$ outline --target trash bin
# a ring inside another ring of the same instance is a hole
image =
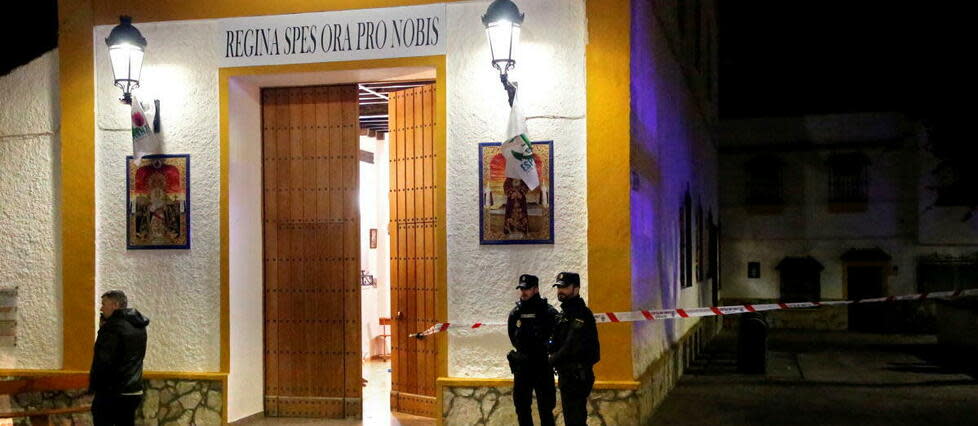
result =
[[[767,340],[768,326],[763,316],[759,313],[747,313],[741,315],[739,320],[737,358],[738,369],[741,373],[750,374],[765,374],[767,362]]]

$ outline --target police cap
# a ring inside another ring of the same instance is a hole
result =
[[[539,281],[538,276],[528,274],[524,274],[519,277],[519,282],[516,288],[519,289],[526,289],[534,287],[538,287]]]
[[[561,288],[572,285],[579,287],[580,285],[580,279],[579,274],[571,272],[562,272],[557,274],[553,287],[561,287]]]

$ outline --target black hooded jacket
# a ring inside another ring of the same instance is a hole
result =
[[[89,392],[117,394],[139,392],[143,390],[142,378],[143,362],[146,350],[147,338],[146,328],[150,320],[134,309],[118,309],[100,326],[94,348],[94,355],[89,380]]]

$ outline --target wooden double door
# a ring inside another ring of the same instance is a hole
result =
[[[359,105],[357,85],[262,89],[263,186],[265,415],[270,416],[341,418],[362,416],[360,280],[359,151]],[[436,320],[436,282],[439,224],[435,214],[434,88],[426,86],[391,94],[390,172],[391,236],[392,387],[391,410],[434,417],[437,348],[433,339],[419,341],[407,335],[425,328]]]

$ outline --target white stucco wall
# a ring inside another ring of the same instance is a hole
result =
[[[180,22],[160,24],[142,23],[138,28],[149,41],[142,77],[143,88],[136,92],[151,109],[153,98],[161,99],[162,137],[165,153],[190,153],[191,250],[126,250],[125,160],[132,151],[129,107],[118,102],[121,92],[112,85],[112,74],[107,51],[100,43],[109,33],[111,26],[96,27],[94,36],[96,101],[96,298],[109,289],[122,289],[128,294],[132,305],[151,319],[145,369],[150,370],[177,371],[217,371],[220,366],[220,278],[219,179],[220,173],[217,74],[217,59],[213,53],[213,25],[199,22]]]
[[[0,346],[0,368],[59,369],[62,364],[62,325],[60,195],[59,91],[58,52],[52,50],[0,78],[0,171],[0,241],[0,288],[18,287],[17,323],[17,346]]]
[[[520,3],[520,9],[526,13],[516,71],[513,76],[521,84],[520,100],[528,117],[543,115],[565,117],[554,119],[530,119],[528,123],[531,140],[554,140],[555,245],[479,246],[478,142],[500,141],[510,109],[496,72],[489,64],[490,53],[479,20],[488,2],[454,3],[448,7],[447,100],[448,104],[447,211],[448,236],[448,319],[457,323],[503,321],[518,297],[514,288],[519,274],[528,273],[540,276],[543,296],[557,303],[554,291],[547,284],[560,271],[576,271],[582,274],[582,293],[586,295],[587,225],[586,195],[585,56],[586,26],[584,4],[581,0],[542,0]],[[510,373],[504,361],[510,344],[502,327],[494,327],[480,330],[451,332],[449,336],[449,377],[509,377]]]

